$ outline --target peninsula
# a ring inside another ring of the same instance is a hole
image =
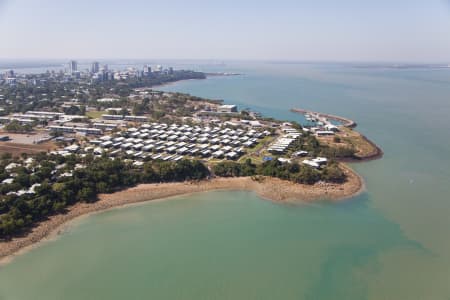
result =
[[[312,124],[302,124],[262,117],[256,112],[238,109],[237,105],[225,104],[221,100],[200,98],[186,94],[162,92],[154,89],[155,85],[185,79],[203,79],[206,75],[198,72],[156,68],[154,72],[144,65],[144,71],[109,71],[115,75],[101,77],[94,66],[88,74],[78,72],[17,75],[11,70],[0,83],[0,120],[3,124],[0,134],[0,257],[6,257],[45,238],[66,222],[81,215],[128,204],[192,193],[216,190],[251,190],[272,201],[297,201],[338,200],[351,197],[363,189],[363,180],[343,162],[368,159],[374,148],[379,155],[380,149],[346,123],[334,125],[329,120],[336,116],[306,112]]]

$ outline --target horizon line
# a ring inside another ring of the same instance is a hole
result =
[[[241,58],[243,59],[221,58],[126,58],[128,57],[120,58],[119,57],[113,58],[46,58],[31,57],[21,58],[8,58],[0,57],[0,61],[35,62],[39,61],[68,62],[72,60],[81,61],[92,62],[96,61],[100,62],[105,61],[124,61],[128,60],[141,61],[175,61],[184,62],[193,61],[216,62],[249,62],[272,63],[289,63],[293,64],[298,63],[327,63],[331,64],[335,63],[348,64],[397,64],[420,65],[436,65],[438,64],[449,65],[450,61],[427,61],[423,60],[419,61],[395,60],[350,60],[328,59],[284,59],[280,58],[274,59],[249,59]]]

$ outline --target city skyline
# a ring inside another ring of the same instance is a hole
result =
[[[257,60],[400,62],[421,62],[426,63],[450,61],[450,39],[442,37],[450,37],[450,6],[448,1],[436,0],[425,3],[418,1],[397,1],[393,3],[385,0],[371,3],[349,0],[338,4],[331,1],[310,2],[285,0],[277,4],[252,1],[222,3],[215,1],[192,1],[187,3],[177,0],[167,3],[135,0],[124,3],[78,1],[72,3],[50,0],[45,0],[38,3],[26,0],[16,1],[0,0],[0,32],[6,41],[0,50],[0,59],[54,59],[59,60],[156,59]]]

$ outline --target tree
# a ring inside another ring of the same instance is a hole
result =
[[[336,163],[332,163],[325,167],[323,171],[323,179],[329,182],[341,183],[345,181],[346,177],[345,173],[339,167]]]
[[[95,198],[96,194],[95,194],[94,190],[89,187],[84,187],[78,192],[77,197],[80,201],[91,202],[96,199]]]
[[[83,115],[83,114],[79,107],[77,106],[72,105],[72,106],[68,107],[70,108],[65,109],[65,113],[69,115]]]
[[[135,104],[133,107],[132,111],[133,115],[143,115],[146,111],[146,106],[143,104]]]
[[[311,168],[307,166],[303,166],[305,167],[302,167],[299,173],[298,179],[300,183],[313,184],[319,180],[320,179],[320,175],[317,170]]]

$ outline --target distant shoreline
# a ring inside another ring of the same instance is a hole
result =
[[[38,224],[22,237],[16,237],[11,240],[0,242],[0,266],[11,261],[14,257],[34,248],[41,242],[52,238],[64,232],[63,228],[71,221],[77,218],[119,207],[123,207],[132,204],[141,203],[159,199],[166,199],[171,197],[211,191],[228,190],[252,191],[262,198],[282,203],[290,203],[309,202],[325,200],[332,201],[338,201],[350,198],[359,194],[365,189],[364,180],[355,172],[347,166],[342,166],[347,175],[347,181],[341,184],[319,183],[312,185],[304,185],[265,176],[262,181],[256,181],[249,177],[216,178],[197,182],[164,183],[156,184],[141,184],[132,188],[110,194],[101,194],[98,201],[93,203],[78,203],[69,208],[66,213],[52,216]]]
[[[174,85],[181,82],[188,81],[204,80],[208,78],[200,79],[196,78],[192,78],[190,79],[185,79],[173,81],[159,84],[154,85],[147,87],[150,89],[164,87]]]

